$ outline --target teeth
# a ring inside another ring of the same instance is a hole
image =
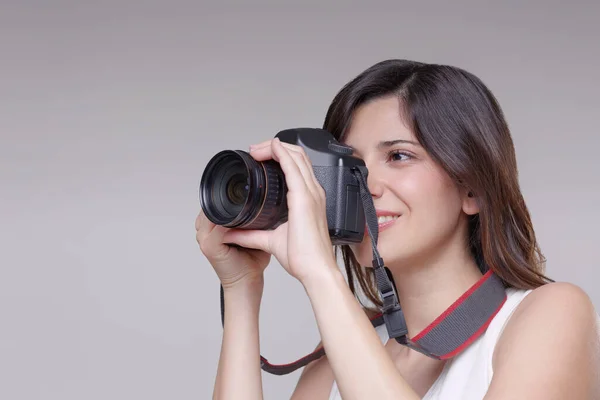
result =
[[[384,216],[378,217],[378,224],[381,224],[392,221],[398,218],[399,216],[397,215],[395,216]]]

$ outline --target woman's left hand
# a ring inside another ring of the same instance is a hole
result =
[[[324,190],[315,177],[311,163],[303,149],[299,146],[284,143],[276,138],[251,147],[250,154],[258,161],[273,159],[278,162],[285,176],[287,185],[288,221],[274,230],[231,230],[226,233],[223,239],[225,243],[234,243],[246,248],[259,249],[274,255],[287,272],[302,282],[305,278],[326,268],[337,267],[329,234],[326,215],[326,199]]]

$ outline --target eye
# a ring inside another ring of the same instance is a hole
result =
[[[388,160],[391,161],[404,161],[409,160],[413,158],[413,156],[407,152],[396,150],[398,151],[393,151],[388,154]]]

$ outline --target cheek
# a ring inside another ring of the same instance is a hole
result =
[[[424,168],[419,170],[415,169],[400,176],[396,175],[387,178],[390,183],[380,202],[386,207],[404,213],[398,225],[383,233],[380,238],[379,246],[384,259],[394,260],[398,257],[402,258],[430,250],[432,246],[436,246],[456,228],[462,205],[459,192],[450,179],[438,171]],[[359,245],[351,246],[360,263],[370,267],[372,259],[371,242],[368,236]],[[405,244],[398,247],[399,241]]]
[[[404,205],[406,209],[402,211],[409,213],[415,208],[428,203],[432,194],[432,191],[436,191],[435,185],[432,185],[431,178],[424,174],[411,174],[395,181],[391,187],[394,197],[398,198]]]
[[[393,189],[394,193],[405,205],[408,209],[409,216],[420,214],[430,215],[447,214],[456,214],[457,210],[461,208],[461,202],[459,193],[452,181],[442,172],[431,167],[425,168],[416,169],[410,174],[396,180]]]
[[[380,237],[379,246],[383,258],[391,260],[408,257],[412,254],[416,254],[436,246],[455,229],[461,212],[462,204],[459,191],[447,175],[436,169],[424,166],[402,171],[390,171],[384,179],[387,183],[385,192],[379,201],[383,207],[403,213],[398,225],[385,232]],[[361,265],[370,266],[373,258],[370,238],[366,236],[360,244],[350,246]],[[405,244],[398,247],[399,241]]]

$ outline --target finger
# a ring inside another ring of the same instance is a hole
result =
[[[199,213],[195,221],[195,229],[197,232],[200,228],[201,220],[203,215],[201,214],[203,213]]]
[[[300,171],[304,179],[306,186],[316,200],[319,195],[317,187],[315,185],[315,180],[311,164],[307,161],[307,157],[302,149],[295,146],[290,145],[286,146],[285,143],[281,143],[288,151],[288,152],[294,160]]]
[[[272,141],[269,141],[268,144],[260,147],[251,147],[250,150],[250,155],[257,161],[265,161],[271,159],[273,159],[272,145]]]
[[[209,231],[212,229],[214,224],[208,219],[202,210],[201,210],[198,215],[195,222],[195,227],[196,231],[200,232],[201,231],[203,232],[208,230]]]
[[[270,231],[262,230],[238,230],[234,229],[226,232],[222,238],[223,243],[228,244],[235,244],[248,249],[261,250],[270,253],[269,244],[269,239]]]
[[[215,259],[218,259],[226,256],[231,249],[231,247],[223,243],[223,236],[231,229],[221,226],[212,224],[213,228],[206,231],[198,231],[197,239],[201,249],[204,253]]]
[[[277,142],[283,147],[288,150],[288,152],[293,159],[299,170],[305,182],[305,184],[313,196],[319,196],[319,187],[322,188],[314,175],[311,163],[303,149],[298,146],[283,142],[277,139]],[[252,157],[258,161],[263,161],[271,159],[275,159],[277,162],[277,157],[274,153],[273,144],[275,139],[268,142],[272,145],[258,148],[252,148],[251,153]]]
[[[251,151],[257,149],[263,148],[266,147],[270,147],[271,143],[273,139],[269,139],[258,144],[250,145],[250,149]]]
[[[302,147],[288,144],[282,142],[281,144],[285,147],[290,150],[292,155],[296,154],[300,157],[296,160],[299,167],[306,181],[309,188],[315,195],[319,196],[323,194],[322,187],[315,175],[312,163],[309,158],[305,151]]]
[[[288,149],[284,147],[280,141],[277,138],[273,140],[272,147],[273,158],[278,161],[284,174],[289,191],[294,192],[300,192],[308,190],[307,184],[295,160]]]
[[[275,139],[270,140],[260,144],[251,146],[250,150],[250,154],[258,161],[262,161],[270,159],[274,159],[274,156],[272,148],[272,144]],[[291,150],[296,149],[300,149],[299,146],[279,141],[282,145]]]
[[[196,220],[196,230],[197,228],[196,238],[199,244],[205,245],[204,241],[209,241],[211,245],[219,244],[214,242],[214,240],[219,240],[223,233],[229,229],[217,225],[210,221],[201,210]],[[212,233],[216,230],[217,232],[216,239],[212,238],[216,235]]]
[[[258,161],[263,161],[269,159],[274,159],[272,147],[273,140],[268,141],[256,146],[251,146],[250,150],[250,154]],[[287,143],[279,141],[283,146],[290,150],[297,151],[302,148],[300,146],[294,145]]]
[[[209,222],[212,226],[208,230],[204,231],[202,235],[208,245],[217,245],[221,244],[221,240],[223,236],[229,229],[222,226],[213,224]]]

